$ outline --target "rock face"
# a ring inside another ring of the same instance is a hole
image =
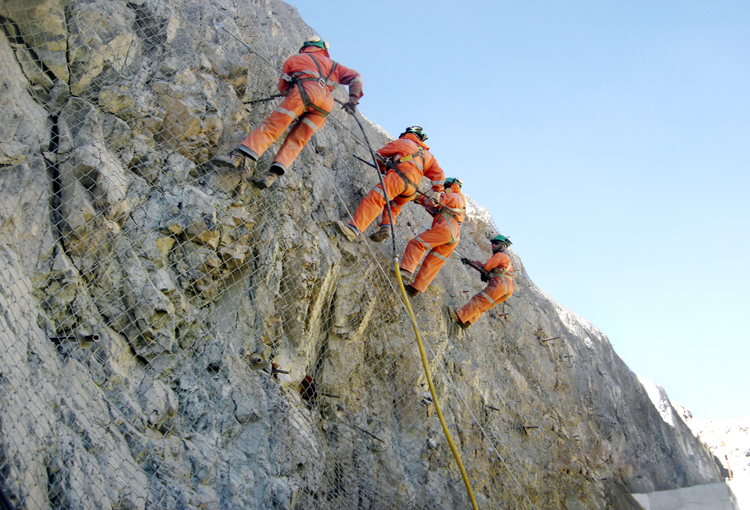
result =
[[[346,219],[378,177],[352,155],[368,156],[365,140],[352,118],[336,109],[289,172],[264,193],[247,184],[250,176],[266,171],[269,155],[237,172],[216,169],[210,158],[234,147],[276,104],[252,101],[272,95],[282,62],[312,33],[293,8],[277,0],[199,2],[195,0],[8,0],[0,3],[0,84],[0,488],[18,508],[432,508],[469,508],[467,493],[430,398],[411,323],[391,273],[393,255],[390,243],[346,242],[336,233],[335,220]],[[616,355],[604,334],[533,286],[516,253],[511,253],[517,271],[515,296],[462,332],[448,321],[445,307],[463,305],[484,284],[453,255],[426,293],[412,300],[442,409],[481,508],[638,508],[630,495],[721,480],[713,458],[679,418],[665,421],[641,382]],[[487,239],[498,231],[485,210],[471,202],[458,253],[475,260],[489,257]],[[416,206],[406,206],[397,226],[398,252],[430,219]],[[368,140],[377,148],[389,140],[384,131],[365,121]],[[228,35],[227,30],[252,47],[256,54]]]
[[[694,417],[692,413],[681,404],[673,402],[674,409],[693,432],[713,453],[716,460],[720,465],[724,477],[732,479],[744,479],[746,484],[750,481],[750,417],[736,419],[716,420],[710,420]]]

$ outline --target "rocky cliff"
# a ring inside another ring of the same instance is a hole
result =
[[[291,7],[278,0],[200,2],[196,0],[4,0],[0,5],[0,194],[0,488],[17,508],[368,508],[469,508],[468,496],[430,399],[412,327],[390,270],[394,256],[388,243],[346,242],[336,233],[335,220],[346,219],[378,177],[353,155],[368,156],[367,141],[352,118],[337,109],[284,178],[264,193],[248,185],[248,178],[268,168],[269,155],[237,172],[213,168],[210,158],[235,146],[276,104],[262,99],[273,93],[281,64],[313,32]],[[640,381],[617,356],[603,333],[535,287],[517,254],[511,254],[518,273],[514,297],[462,332],[446,319],[446,305],[460,306],[484,285],[453,256],[426,293],[412,301],[448,427],[460,452],[480,508],[638,508],[630,494],[720,481],[717,465],[680,419],[665,420]],[[499,230],[482,207],[472,203],[457,254],[478,260],[489,256],[487,239]],[[430,219],[416,207],[406,207],[397,227],[398,252]],[[367,139],[377,148],[390,139],[378,126],[365,121]]]

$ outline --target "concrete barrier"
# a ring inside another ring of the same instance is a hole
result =
[[[746,472],[746,475],[737,477],[728,482],[730,489],[736,498],[738,508],[742,510],[750,510],[750,472]]]
[[[646,510],[744,510],[750,510],[747,506],[741,508],[737,497],[728,483],[717,483],[645,494],[632,494],[637,502]]]

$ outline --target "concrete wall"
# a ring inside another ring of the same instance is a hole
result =
[[[750,506],[740,506],[740,500],[733,491],[747,486],[747,480],[736,480],[732,484],[724,482],[645,494],[632,494],[644,510],[743,510],[750,510]]]
[[[750,472],[748,475],[740,477],[736,477],[727,483],[736,498],[738,508],[742,510],[750,510]]]

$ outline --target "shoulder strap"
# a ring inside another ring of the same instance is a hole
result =
[[[334,60],[332,65],[331,72],[324,79],[322,69],[318,61],[313,54],[309,53],[309,55],[313,60],[318,70],[319,82],[322,86],[327,86],[331,77],[335,71],[338,64]]]
[[[414,162],[420,170],[420,171],[424,171],[424,157],[425,155],[423,147],[419,147],[417,152],[399,159],[399,163],[411,161],[418,156],[422,156],[423,160],[423,163],[421,167]]]

